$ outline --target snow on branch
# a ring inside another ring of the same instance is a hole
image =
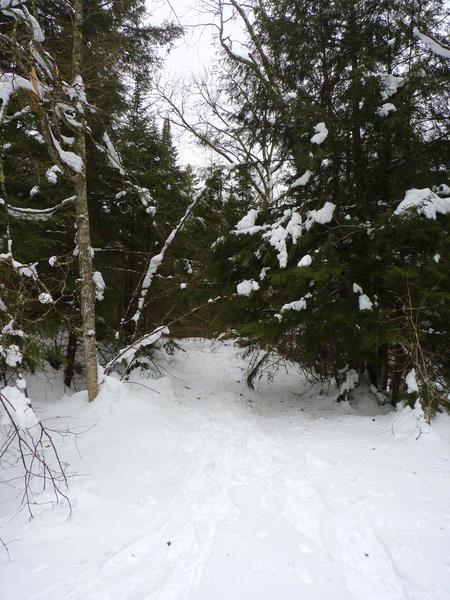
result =
[[[65,492],[67,485],[67,478],[64,464],[61,460],[49,430],[39,419],[33,409],[30,401],[25,394],[24,382],[23,378],[19,378],[15,387],[7,386],[0,391],[0,410],[1,424],[5,426],[4,432],[0,445],[0,458],[10,463],[13,461],[22,466],[23,483],[22,494],[22,503],[27,509],[31,519],[33,515],[32,507],[35,502],[33,497],[44,489],[49,488],[53,493],[56,505],[62,501],[66,502],[71,515],[71,503]],[[36,483],[41,483],[40,489],[36,488]]]
[[[96,300],[101,302],[104,298],[104,294],[106,287],[102,274],[98,271],[94,271],[93,276]]]
[[[75,153],[64,149],[63,145],[68,139],[53,133],[59,129],[52,126],[52,120],[48,113],[48,108],[44,105],[45,95],[53,91],[54,81],[58,74],[56,67],[50,55],[42,49],[40,44],[46,40],[41,28],[35,17],[31,15],[26,6],[26,1],[20,2],[13,0],[0,0],[0,11],[4,14],[27,23],[31,31],[30,51],[31,65],[27,70],[30,74],[29,79],[16,74],[7,72],[0,75],[0,99],[2,103],[0,109],[0,124],[5,120],[7,108],[12,95],[21,91],[27,91],[31,96],[30,106],[32,110],[39,118],[41,125],[41,133],[52,158],[62,170],[71,175],[77,175],[83,172],[84,167],[82,158]],[[78,113],[84,114],[84,107],[87,103],[82,77],[77,75],[71,85],[61,81],[61,87],[69,102],[56,102],[55,106],[57,115],[73,128],[81,127],[74,117]],[[47,80],[48,85],[38,79]]]
[[[384,101],[395,95],[398,91],[405,83],[405,77],[389,74],[382,77],[381,84],[382,87],[381,92],[381,96]]]
[[[287,311],[298,311],[305,310],[307,307],[306,296],[305,296],[299,300],[284,304],[281,309],[282,314],[283,313]],[[311,296],[311,294],[308,295]]]
[[[256,281],[252,279],[253,280],[244,280],[237,285],[237,294],[240,296],[250,296],[253,291],[256,291],[260,289],[259,283]]]
[[[149,261],[148,267],[141,286],[140,296],[138,302],[137,310],[131,319],[137,325],[141,317],[147,295],[153,280],[163,260],[167,250],[173,242],[178,233],[183,227],[186,222],[189,218],[193,210],[202,199],[205,191],[200,191],[195,197],[176,226],[171,232],[167,238],[160,252],[152,257]]]
[[[108,161],[113,168],[119,171],[120,175],[125,176],[126,174],[125,169],[123,165],[122,160],[111,139],[106,130],[103,135],[103,140],[105,144],[104,150],[106,153]]]
[[[33,95],[38,101],[42,101],[44,97],[44,92],[46,88],[38,81],[34,71],[34,73],[31,81],[13,73],[4,73],[0,75],[0,99],[2,103],[0,110],[0,122],[1,124],[5,119],[7,109],[11,96],[20,91],[26,91]],[[52,156],[58,164],[60,168],[65,169],[69,168],[72,172],[81,173],[83,169],[83,163],[81,157],[73,152],[64,150],[61,144],[54,134],[47,114],[39,109],[41,120],[42,130],[42,134]]]
[[[437,42],[432,38],[420,32],[418,28],[414,28],[413,33],[416,38],[421,40],[434,54],[444,58],[450,59],[450,49],[442,45]]]
[[[23,264],[16,260],[8,253],[4,254],[0,254],[0,261],[9,261],[12,267],[19,275],[23,276],[28,277],[36,281],[39,280],[36,268],[37,263]]]
[[[249,53],[248,58],[240,52],[236,53],[232,48],[228,40],[224,35],[224,24],[223,3],[220,4],[220,33],[219,38],[222,46],[230,58],[253,69],[262,82],[269,88],[271,92],[280,102],[284,102],[284,96],[275,81],[275,74],[270,60],[257,33],[255,27],[246,11],[245,5],[241,5],[237,0],[229,0],[229,2],[239,16],[247,34],[255,50],[255,53]],[[258,60],[254,59],[257,54]]]
[[[128,371],[137,353],[141,348],[150,346],[156,343],[164,335],[170,335],[169,327],[180,321],[212,304],[225,300],[229,300],[230,296],[216,296],[218,297],[208,299],[207,301],[191,309],[187,312],[176,317],[166,324],[162,325],[120,350],[112,360],[108,362],[104,369],[104,374],[108,375],[112,371],[113,367],[123,361],[127,362],[127,369]]]
[[[315,224],[325,225],[331,222],[334,215],[335,205],[327,201],[321,209],[307,211],[305,220],[303,220],[301,215],[294,209],[284,209],[282,216],[278,220],[271,224],[255,225],[260,211],[252,208],[237,224],[231,233],[235,235],[254,235],[258,233],[262,233],[262,239],[266,240],[276,251],[280,268],[286,268],[288,261],[288,255],[287,242],[289,237],[295,245],[305,230],[306,232]]]
[[[314,223],[322,224],[327,224],[331,222],[333,218],[334,212],[336,207],[332,202],[327,201],[321,209],[308,211],[306,220],[305,225],[306,230],[310,229]]]
[[[353,285],[353,292],[359,295],[358,302],[360,312],[361,311],[373,311],[373,304],[369,297],[364,293],[362,288],[359,284],[355,283]]]
[[[139,350],[145,347],[151,346],[157,342],[163,335],[167,335],[170,333],[168,327],[164,325],[157,328],[148,334],[144,335],[139,339],[120,350],[114,358],[105,366],[104,373],[109,374],[114,366],[124,361],[128,367],[134,359]]]
[[[44,89],[42,85],[39,84],[33,85],[31,81],[23,77],[9,72],[0,74],[0,99],[2,103],[0,110],[0,122],[1,124],[4,120],[9,102],[12,96],[20,91],[26,91],[30,93],[35,94],[42,98],[44,93]]]
[[[101,152],[105,153],[108,161],[111,167],[119,172],[122,177],[126,177],[125,183],[132,190],[136,192],[142,205],[145,209],[146,213],[152,216],[156,215],[156,207],[152,205],[153,199],[149,190],[131,182],[129,175],[126,170],[119,152],[115,147],[108,133],[105,131],[103,135],[103,139],[104,145],[97,143],[95,145]]]
[[[258,232],[267,230],[271,226],[267,225],[256,225],[256,220],[260,212],[258,209],[250,209],[246,215],[237,223],[235,229],[231,233],[238,235],[253,235]]]
[[[63,165],[76,173],[83,173],[83,162],[82,158],[78,155],[71,151],[67,151],[63,149],[59,141],[56,139],[50,126],[49,125],[48,129],[50,136],[53,149],[57,152],[60,161]]]
[[[391,103],[384,103],[383,105],[376,110],[376,114],[381,117],[386,117],[390,115],[392,113],[397,111],[397,109],[395,105]]]
[[[324,122],[321,122],[314,126],[314,129],[315,133],[311,138],[311,143],[314,144],[319,145],[323,143],[327,137],[329,132]]]
[[[45,209],[36,209],[17,207],[9,205],[7,207],[8,212],[13,218],[24,220],[44,220],[49,218],[64,207],[72,203],[77,199],[75,195],[64,200],[55,206]]]
[[[17,0],[0,0],[0,12],[17,20],[25,21],[31,29],[32,37],[33,41],[41,43],[45,41],[45,37],[41,27],[36,19],[28,10],[25,4],[27,0],[22,0],[22,2],[18,2]]]
[[[313,171],[307,170],[303,173],[303,175],[296,179],[291,185],[291,189],[295,189],[296,188],[305,186],[309,181],[312,175],[313,175]]]
[[[430,189],[429,188],[419,189],[414,188],[407,191],[404,199],[397,208],[394,213],[396,215],[403,215],[414,209],[417,213],[417,214],[422,215],[431,220],[436,220],[438,214],[450,214],[450,198],[448,197],[441,198]]]

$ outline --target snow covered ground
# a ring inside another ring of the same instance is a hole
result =
[[[74,515],[68,520],[66,506],[40,505],[30,523],[24,511],[12,518],[17,509],[17,490],[0,485],[0,535],[8,544],[12,562],[0,548],[0,596],[2,600],[436,600],[450,600],[450,418],[440,415],[430,429],[417,411],[380,409],[371,398],[361,398],[352,405],[337,404],[294,372],[280,372],[271,384],[261,383],[258,391],[252,392],[242,383],[242,362],[232,344],[194,340],[182,343],[187,350],[166,361],[164,378],[123,384],[108,378],[97,401],[88,406],[84,392],[57,401],[60,391],[34,381],[29,388],[36,412],[56,428],[70,427],[84,432],[75,445],[72,438],[58,439],[58,449],[75,474],[69,482]]]

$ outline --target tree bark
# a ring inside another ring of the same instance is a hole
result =
[[[83,170],[73,176],[77,198],[76,208],[77,243],[81,285],[80,293],[85,366],[85,375],[89,401],[93,401],[98,392],[97,371],[97,356],[95,322],[95,297],[93,277],[92,248],[91,243],[88,204],[88,198],[86,174],[86,159],[85,116],[82,112],[85,107],[81,107],[80,116],[83,126],[75,130],[75,141],[74,148],[76,153],[82,158]],[[73,54],[73,71],[74,81],[81,76],[83,61],[82,55],[83,43],[83,0],[74,0]]]
[[[391,383],[390,387],[391,395],[391,402],[394,407],[400,400],[401,393],[404,380],[404,373],[407,360],[407,356],[402,346],[399,344],[390,349],[393,356],[393,364],[391,376]]]
[[[6,186],[6,180],[4,170],[3,161],[3,157],[0,152],[0,196],[3,201],[4,210],[5,214],[5,220],[6,228],[5,226],[6,240],[6,252],[11,254],[12,250],[12,246],[10,226],[8,207],[7,195]]]
[[[76,351],[78,335],[76,328],[72,327],[69,332],[68,342],[67,346],[66,357],[67,363],[64,372],[64,385],[70,389],[72,382],[74,374],[75,367]]]
[[[358,203],[363,203],[363,182],[364,176],[363,159],[362,142],[360,126],[360,109],[359,105],[361,97],[361,78],[359,72],[359,66],[358,53],[360,49],[359,35],[356,11],[353,1],[350,3],[349,20],[349,27],[351,43],[350,51],[351,55],[351,124],[352,146],[353,171],[356,194]]]

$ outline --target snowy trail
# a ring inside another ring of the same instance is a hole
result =
[[[63,422],[97,425],[78,441],[82,460],[68,439],[60,450],[80,475],[70,482],[75,515],[68,521],[64,509],[41,506],[31,524],[21,515],[10,521],[14,504],[13,493],[0,490],[0,529],[3,539],[10,540],[11,565],[0,555],[0,597],[9,600],[270,600],[450,600],[450,421],[442,415],[430,429],[415,411],[390,412],[361,397],[354,406],[333,404],[332,399],[311,388],[294,373],[280,373],[270,385],[264,383],[256,393],[248,390],[241,381],[243,365],[232,345],[192,341],[184,343],[188,352],[174,355],[164,378],[146,383],[159,394],[137,384],[124,385],[109,379],[98,401],[87,407],[82,393],[62,401],[35,403],[44,416],[68,415]]]

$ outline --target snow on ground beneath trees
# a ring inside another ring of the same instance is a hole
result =
[[[429,428],[418,410],[402,409],[394,413],[358,390],[353,404],[333,402],[336,390],[321,394],[292,367],[252,392],[244,385],[243,364],[231,342],[212,345],[204,340],[182,341],[185,351],[163,359],[163,378],[123,383],[108,377],[97,400],[89,405],[84,391],[58,401],[63,392],[51,373],[28,382],[35,412],[52,428],[81,431],[76,448],[72,438],[55,436],[61,456],[71,464],[70,495],[74,510],[70,519],[64,505],[53,507],[44,493],[30,523],[24,511],[17,515],[17,487],[0,486],[0,536],[8,543],[11,563],[5,553],[0,554],[1,597],[10,600],[288,600],[450,600],[450,419],[440,414]]]

